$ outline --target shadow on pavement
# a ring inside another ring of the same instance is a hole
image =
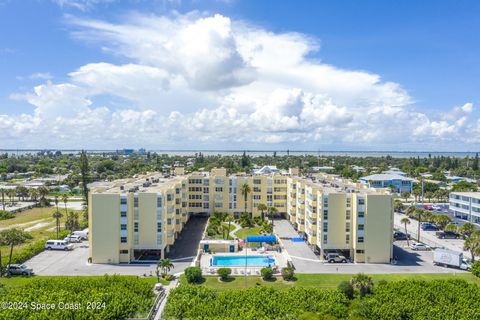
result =
[[[200,216],[192,215],[189,220],[186,224],[177,238],[173,246],[171,246],[170,251],[166,256],[170,259],[178,259],[196,256],[200,240],[202,239],[202,235],[205,227],[208,220],[208,216]],[[193,261],[193,258],[187,259],[181,261],[184,262]]]

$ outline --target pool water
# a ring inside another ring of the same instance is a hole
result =
[[[257,267],[262,267],[273,266],[275,263],[275,259],[270,256],[246,256],[248,257],[242,256],[214,256],[212,262],[212,266],[223,266],[227,267],[234,266],[245,266],[245,258],[247,261],[246,266]]]

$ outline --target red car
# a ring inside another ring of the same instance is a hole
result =
[[[433,210],[433,207],[430,205],[423,205],[423,209],[428,210]]]

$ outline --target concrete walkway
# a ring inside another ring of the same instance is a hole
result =
[[[160,303],[160,305],[154,318],[156,320],[162,319],[162,315],[166,305],[168,296],[171,291],[172,290],[177,287],[180,275],[184,273],[178,273],[176,274],[175,275],[175,280],[171,281],[168,286],[164,287],[165,296],[164,297]]]
[[[235,229],[230,232],[230,236],[236,237],[234,236],[236,236],[236,232],[242,228],[240,225],[232,221],[231,224],[235,226]]]

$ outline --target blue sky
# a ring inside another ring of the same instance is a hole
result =
[[[0,131],[8,138],[1,147],[87,147],[116,148],[125,146],[159,148],[229,148],[233,147],[276,148],[383,150],[476,150],[480,141],[480,126],[477,112],[480,82],[479,1],[231,1],[179,0],[164,1],[66,0],[42,0],[18,1],[0,0]],[[94,123],[106,129],[87,139],[82,135],[90,133]],[[193,44],[197,38],[209,43],[204,50]]]

